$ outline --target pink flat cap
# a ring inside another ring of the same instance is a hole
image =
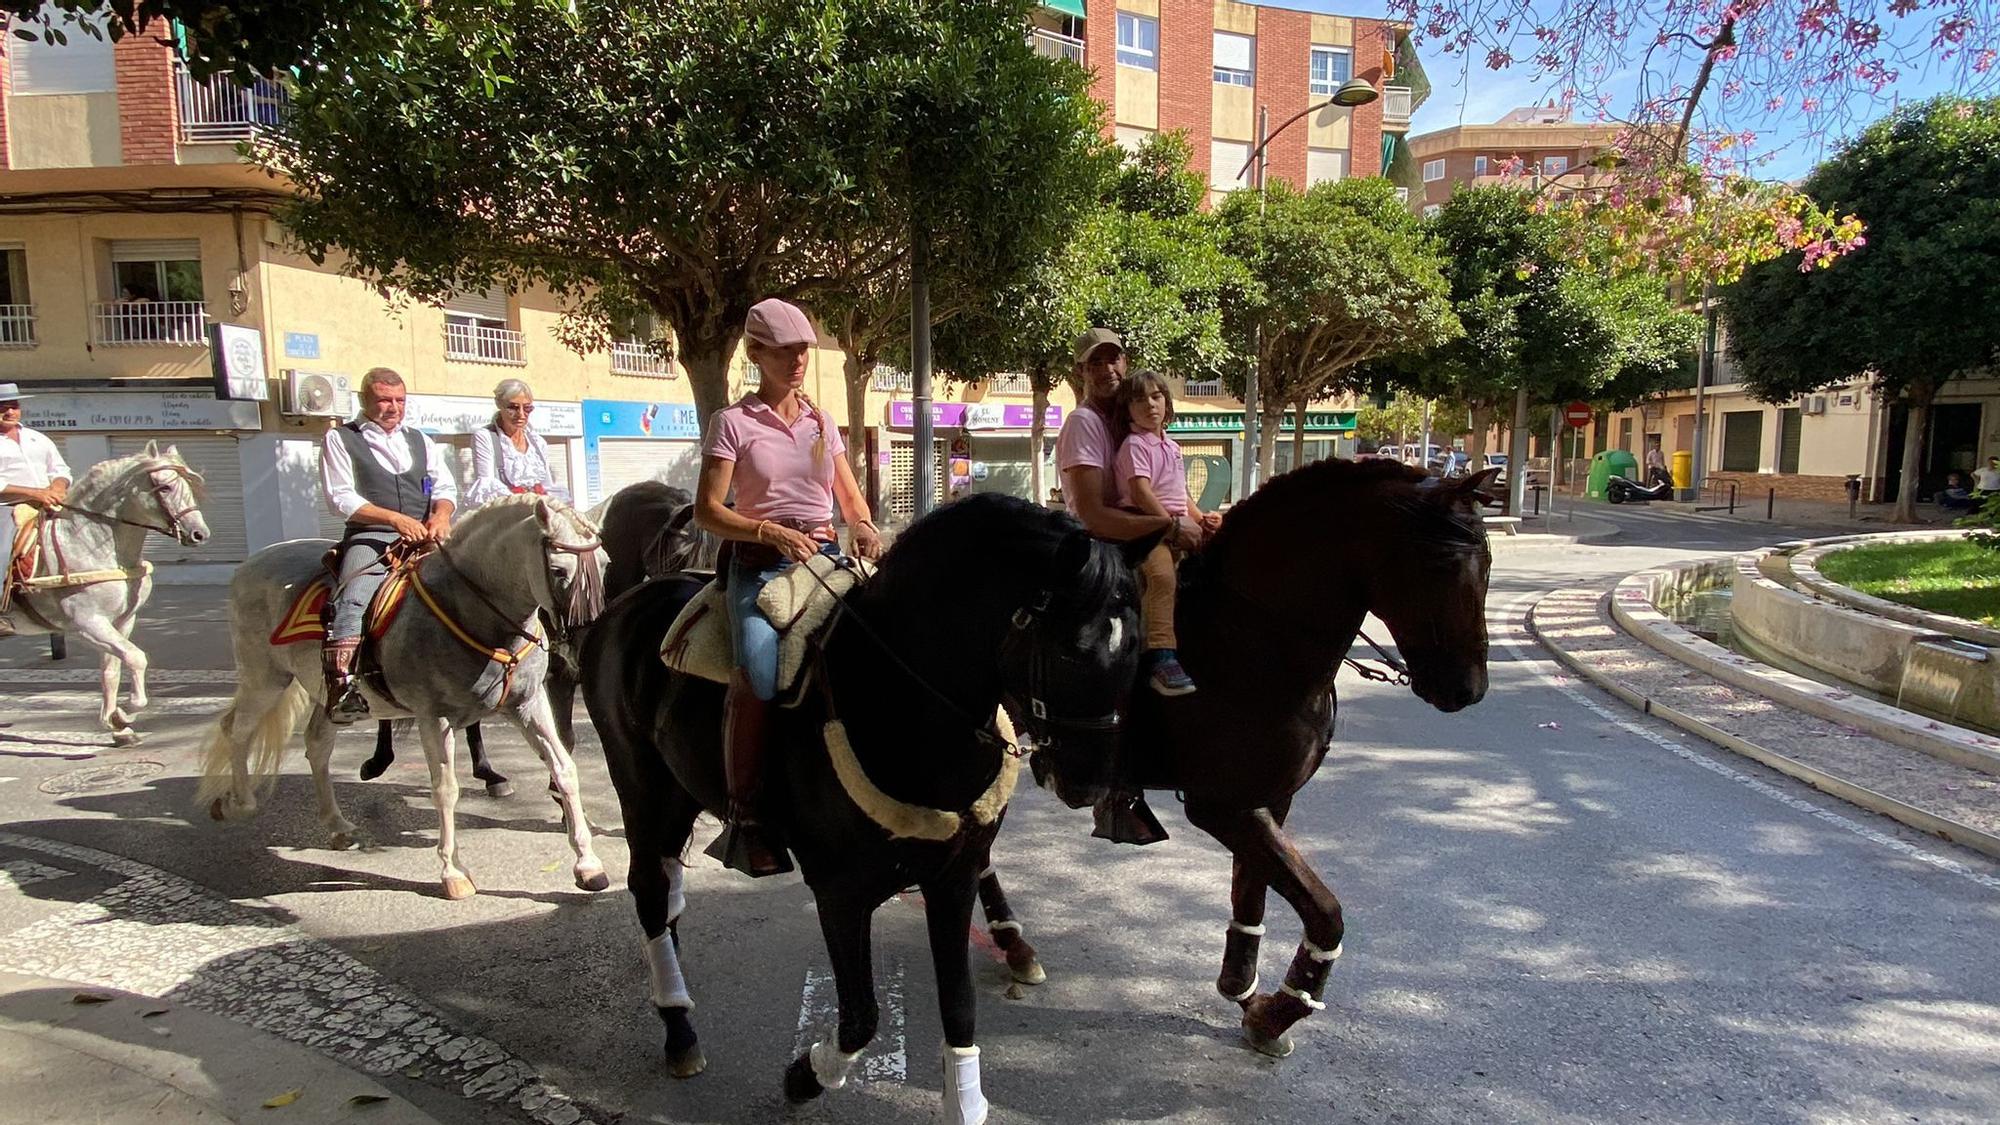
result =
[[[750,340],[769,346],[785,346],[816,343],[817,334],[805,313],[796,306],[778,298],[767,298],[752,306],[746,319],[744,334]]]

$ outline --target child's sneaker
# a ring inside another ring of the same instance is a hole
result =
[[[1157,693],[1169,697],[1190,694],[1198,689],[1178,661],[1176,653],[1170,649],[1159,649],[1152,652],[1152,669],[1149,676],[1150,687]]]

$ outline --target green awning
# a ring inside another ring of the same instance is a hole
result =
[[[1079,19],[1086,18],[1085,6],[1083,0],[1043,0],[1043,6],[1051,10],[1069,15]]]

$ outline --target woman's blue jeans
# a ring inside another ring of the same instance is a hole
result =
[[[771,566],[760,569],[732,562],[725,589],[730,623],[730,634],[736,665],[747,674],[755,698],[768,702],[776,697],[779,638],[776,630],[756,604],[765,585],[797,564],[787,559]],[[840,552],[837,544],[825,544],[820,554],[838,557]]]

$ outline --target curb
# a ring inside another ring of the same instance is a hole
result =
[[[1963,538],[1969,533],[1962,531],[1942,531],[1933,533],[1898,533],[1857,541],[1819,542],[1793,556],[1790,561],[1793,576],[1812,593],[1829,601],[1868,613],[1982,645],[2000,646],[2000,631],[1964,618],[1935,613],[1870,595],[1828,579],[1818,570],[1818,562],[1827,554],[1873,544],[1920,543]]]
[[[1504,548],[1521,549],[1553,546],[1594,544],[1619,537],[1624,532],[1621,527],[1609,521],[1587,516],[1572,520],[1565,517],[1564,522],[1579,529],[1571,533],[1536,531],[1525,531],[1512,535],[1488,535],[1489,548],[1497,552]]]
[[[2000,837],[1940,816],[1826,772],[1739,737],[1613,681],[1543,636],[1533,612],[1550,593],[1537,598],[1529,608],[1527,619],[1528,632],[1564,666],[1602,690],[1644,714],[1656,716],[1692,734],[1866,810],[1888,817],[1913,828],[2000,860]],[[1612,607],[1614,621],[1618,613],[1615,598]]]

